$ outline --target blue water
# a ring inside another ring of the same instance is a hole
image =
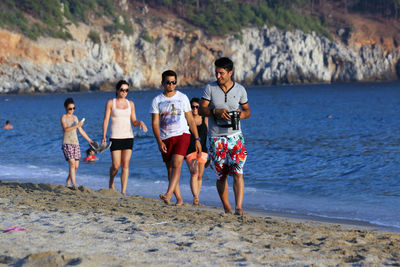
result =
[[[249,103],[252,111],[251,118],[242,122],[248,153],[248,159],[245,166],[245,208],[359,221],[400,229],[400,83],[376,83],[372,84],[345,84],[248,88]],[[115,94],[98,92],[81,94],[21,95],[0,95],[0,123],[9,119],[15,128],[10,131],[0,130],[0,179],[64,184],[67,176],[67,164],[64,160],[61,148],[62,132],[59,119],[64,112],[63,103],[65,98],[71,96],[75,99],[77,118],[86,118],[84,128],[91,138],[100,141],[105,101]],[[150,130],[147,134],[134,129],[136,136],[127,193],[157,198],[158,194],[165,192],[167,187],[166,171],[151,131],[151,118],[148,112],[152,98],[161,91],[130,91],[128,98],[135,102],[137,117],[149,126]],[[77,183],[96,189],[108,187],[108,171],[111,160],[109,151],[99,155],[100,160],[94,164],[81,163],[77,175]],[[215,187],[215,175],[209,167],[205,172],[203,186],[200,198],[203,203],[215,206],[221,206]],[[184,165],[180,183],[185,201],[191,202],[188,170]],[[201,89],[181,90],[190,97],[201,96]],[[80,137],[83,152],[88,146],[87,141]],[[118,175],[116,187],[120,188]],[[234,199],[231,191],[232,205]]]

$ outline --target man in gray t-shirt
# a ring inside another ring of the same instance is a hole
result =
[[[206,84],[200,105],[200,115],[211,117],[209,120],[209,140],[210,148],[209,152],[215,169],[218,175],[217,185],[217,189],[226,213],[231,213],[232,210],[229,202],[227,176],[231,174],[234,178],[234,183],[233,187],[236,201],[235,214],[240,215],[246,215],[242,209],[244,189],[243,168],[247,156],[247,152],[244,143],[244,139],[241,131],[240,120],[250,118],[250,110],[245,88],[232,80],[233,68],[233,62],[228,58],[224,57],[215,61],[215,74],[218,81]]]

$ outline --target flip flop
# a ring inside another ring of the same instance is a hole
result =
[[[2,232],[4,233],[12,231],[21,231],[26,230],[22,227],[11,227],[6,229]]]
[[[99,145],[97,141],[94,141],[90,144],[89,144],[91,148],[95,151],[96,154],[98,149],[99,149]]]
[[[112,143],[111,140],[107,145],[107,142],[102,143],[100,146],[99,148],[98,146],[97,152],[100,153],[101,153],[105,151],[110,148],[110,147]]]

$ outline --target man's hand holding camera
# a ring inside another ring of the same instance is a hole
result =
[[[215,117],[227,120],[231,120],[231,117],[229,113],[232,113],[226,109],[222,108],[218,109],[216,108],[211,111],[212,113]],[[237,109],[236,111],[238,112],[238,118],[241,119],[243,119],[240,117],[241,113],[241,109]]]

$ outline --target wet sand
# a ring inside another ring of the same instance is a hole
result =
[[[114,190],[104,189],[96,191],[82,186],[75,190],[59,185],[25,183],[0,181],[0,266],[64,266],[68,265],[89,266],[115,266],[152,265],[175,266],[179,265],[260,266],[303,266],[307,265],[326,266],[400,266],[400,233],[372,229],[362,226],[320,222],[255,214],[244,217],[224,214],[222,209],[207,207],[196,207],[187,204],[183,207],[167,206],[161,200],[134,196],[124,197]],[[23,227],[25,230],[4,232],[8,227]]]

